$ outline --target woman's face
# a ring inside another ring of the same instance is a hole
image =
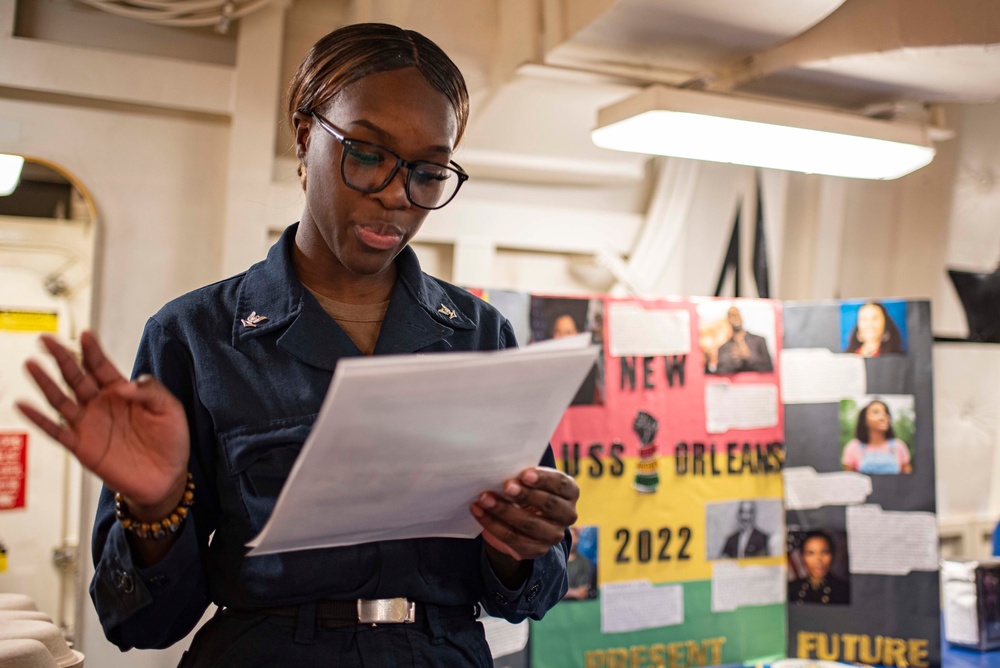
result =
[[[826,577],[829,572],[832,560],[832,553],[826,540],[820,537],[812,537],[806,541],[802,548],[803,561],[807,570],[809,577],[815,581],[819,581]]]
[[[873,304],[866,304],[859,309],[857,322],[858,338],[862,343],[879,343],[885,331],[885,319],[880,308]]]
[[[874,402],[868,408],[866,412],[865,419],[869,432],[877,432],[884,433],[888,431],[890,424],[890,419],[886,406],[879,402]]]
[[[560,315],[555,321],[553,325],[553,338],[563,338],[575,335],[579,333],[574,320],[570,315]]]
[[[343,181],[340,169],[343,146],[311,117],[295,114],[297,154],[307,171],[306,203],[299,231],[303,238],[297,240],[310,260],[322,261],[324,269],[367,277],[388,273],[395,257],[419,230],[428,212],[410,203],[405,192],[407,168],[401,168],[386,188],[376,193],[364,193],[349,188]],[[347,137],[384,146],[407,160],[425,160],[448,165],[457,137],[457,117],[447,97],[431,87],[414,67],[370,75],[346,87],[319,111],[333,126]]]

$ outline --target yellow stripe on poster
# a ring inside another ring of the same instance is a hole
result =
[[[44,332],[53,333],[58,331],[58,315],[54,312],[17,310],[6,310],[0,309],[0,331],[35,332]]]
[[[644,461],[640,460],[637,465],[639,473],[644,474],[650,474],[659,472],[659,466],[657,460]]]
[[[735,529],[740,501],[755,500],[758,524],[772,525],[767,547],[752,558],[739,560],[742,565],[780,565],[784,563],[783,513],[780,508],[783,490],[781,472],[731,474],[724,467],[714,476],[709,468],[701,475],[678,473],[673,457],[657,457],[655,491],[639,491],[635,485],[637,472],[648,481],[652,462],[623,457],[613,466],[604,466],[599,476],[594,477],[584,468],[576,478],[581,490],[578,526],[593,525],[598,527],[598,576],[600,584],[641,579],[657,583],[711,580],[714,560],[725,558],[725,544]]]

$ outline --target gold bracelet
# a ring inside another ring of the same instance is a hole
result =
[[[139,522],[130,516],[124,497],[120,492],[115,492],[115,513],[117,519],[124,529],[143,539],[159,540],[171,533],[175,533],[179,528],[188,515],[188,508],[194,503],[194,492],[195,486],[192,479],[192,474],[188,472],[186,487],[181,500],[177,507],[160,520],[152,522]]]

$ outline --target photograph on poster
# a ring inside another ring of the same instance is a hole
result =
[[[597,550],[598,526],[583,526],[575,525],[570,527],[573,542],[567,561],[568,589],[563,598],[564,601],[585,600],[596,598],[598,593],[597,582]]]
[[[794,604],[849,605],[850,601],[850,579],[846,532],[842,530],[816,529],[807,530],[797,527],[790,527],[788,533],[788,602]]]
[[[758,498],[705,504],[706,540],[706,555],[709,560],[724,559],[749,559],[780,555],[784,539],[782,503],[780,499]]]
[[[595,299],[540,297],[532,296],[530,308],[531,341],[535,342],[572,336],[585,332],[590,332],[594,343],[603,346],[604,341],[603,312],[603,301]],[[585,379],[570,405],[603,405],[604,389],[604,355],[602,350],[597,362]]]
[[[704,369],[706,374],[727,375],[743,372],[769,373],[774,370],[773,361],[776,349],[775,340],[775,314],[772,305],[764,301],[745,300],[735,301],[719,300],[702,302],[697,307],[699,326],[699,345],[704,355]]]
[[[841,460],[842,469],[870,475],[892,475],[912,473],[914,465],[912,451],[914,441],[915,423],[914,397],[910,395],[868,395],[841,400],[839,409]]]
[[[840,320],[842,351],[857,354],[867,358],[884,356],[890,354],[905,354],[907,349],[906,301],[884,301],[846,302],[841,305]]]

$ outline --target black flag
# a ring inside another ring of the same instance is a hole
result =
[[[756,174],[756,195],[757,199],[755,235],[752,270],[757,289],[758,297],[763,298],[769,298],[769,288],[768,265],[765,231],[763,213],[763,202],[761,194],[761,178],[759,170]]]
[[[720,273],[717,286],[715,292],[715,297],[721,296],[722,289],[730,269],[734,270],[734,297],[740,297],[741,284],[740,257],[740,228],[742,203],[740,199],[737,203],[736,212],[728,248]]]

